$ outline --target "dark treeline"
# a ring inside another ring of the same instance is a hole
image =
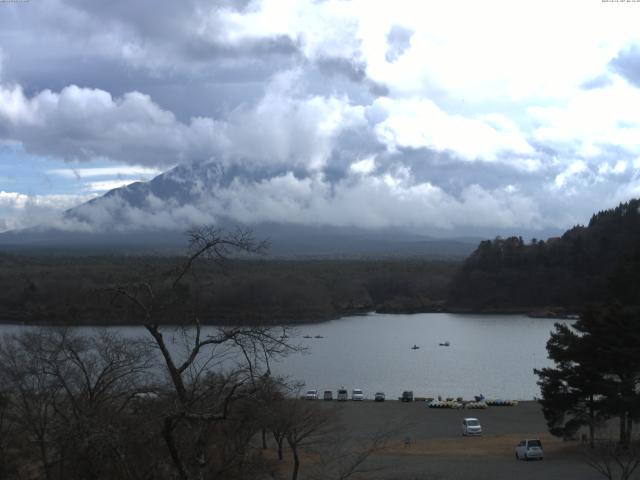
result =
[[[526,310],[550,308],[560,308],[571,311],[580,311],[586,304],[618,301],[627,305],[638,304],[640,298],[637,294],[640,284],[640,200],[632,200],[613,209],[600,212],[593,215],[587,227],[577,226],[569,230],[559,238],[552,238],[545,241],[533,239],[530,243],[525,243],[521,237],[498,238],[481,242],[478,248],[465,262],[452,283],[449,299],[450,305],[476,310]]]
[[[194,275],[185,281],[182,292],[185,297],[198,297],[198,306],[202,322],[222,324],[301,322],[324,320],[342,315],[376,310],[383,312],[415,312],[439,309],[445,299],[447,287],[460,263],[455,262],[415,259],[370,260],[275,260],[259,259],[227,261],[223,264],[204,259],[194,267]],[[123,324],[136,323],[117,300],[96,292],[107,286],[134,282],[144,279],[159,286],[174,274],[181,258],[104,256],[87,257],[0,255],[0,322],[96,324]]]

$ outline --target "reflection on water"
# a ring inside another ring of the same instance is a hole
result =
[[[271,366],[273,372],[305,383],[308,388],[334,391],[341,386],[363,389],[367,398],[373,398],[375,391],[384,391],[388,398],[395,398],[404,390],[413,390],[416,396],[471,398],[481,393],[490,398],[531,399],[539,394],[533,369],[550,365],[545,346],[556,319],[534,319],[519,315],[464,315],[433,313],[411,315],[381,314],[348,317],[328,322],[297,327],[290,341],[309,347],[306,353],[292,355]],[[166,333],[171,348],[179,349],[184,340],[180,331],[168,329]],[[127,337],[146,335],[143,327],[113,327]],[[2,324],[0,333],[16,332],[24,327]],[[448,341],[450,346],[439,345]],[[91,332],[82,326],[81,331]]]

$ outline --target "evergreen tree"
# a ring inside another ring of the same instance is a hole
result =
[[[592,442],[595,424],[599,421],[611,417],[618,417],[620,421],[619,442],[623,445],[629,445],[634,420],[640,417],[640,350],[640,325],[634,311],[615,306],[602,308],[588,308],[580,319],[571,326],[557,324],[547,344],[548,356],[556,363],[555,367],[537,370],[542,397],[540,402],[551,433],[560,436],[571,436],[582,426],[589,426],[590,438]]]
[[[604,388],[597,363],[597,358],[591,355],[584,336],[578,335],[574,324],[573,329],[564,324],[556,324],[547,345],[549,357],[556,363],[556,368],[545,368],[534,371],[540,378],[538,384],[541,388],[542,399],[540,401],[550,433],[563,438],[572,437],[583,425],[589,428],[589,442],[593,445],[595,425],[606,418],[607,414],[600,401],[599,394]]]

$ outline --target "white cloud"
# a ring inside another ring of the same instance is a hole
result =
[[[539,125],[533,130],[533,136],[538,142],[555,147],[561,151],[568,152],[575,150],[588,157],[597,157],[601,152],[601,146],[619,147],[637,155],[640,151],[640,120],[637,113],[640,109],[640,90],[631,86],[619,78],[612,84],[603,88],[588,90],[576,90],[562,104],[546,107],[532,107],[528,110]]]
[[[611,174],[615,175],[619,175],[624,174],[627,170],[627,162],[623,160],[618,160],[613,166],[609,163],[603,163],[599,166],[598,171],[599,174],[604,175]]]
[[[85,190],[89,192],[102,193],[114,189],[126,186],[139,180],[135,179],[124,179],[120,180],[107,180],[103,181],[87,182],[83,184]]]
[[[369,157],[358,161],[351,164],[350,169],[352,172],[362,174],[368,174],[372,172],[375,168],[375,157]]]
[[[567,182],[572,179],[576,176],[588,170],[588,168],[584,161],[580,160],[576,160],[568,165],[566,169],[555,177],[554,183],[557,188],[561,188],[566,186]]]
[[[239,158],[246,162],[258,165],[281,164],[291,167],[302,167],[317,170],[323,167],[332,152],[335,138],[341,131],[366,124],[363,107],[351,105],[348,98],[343,96],[296,95],[297,85],[301,80],[299,71],[288,71],[274,78],[265,95],[256,105],[250,108],[240,108],[230,113],[225,122],[221,124],[221,136],[225,139],[221,143],[220,155],[232,161]]]
[[[390,175],[380,178],[369,176],[345,180],[335,185],[326,184],[319,178],[296,179],[293,175],[288,174],[255,184],[237,181],[225,189],[219,190],[216,196],[224,207],[222,211],[214,202],[213,210],[248,223],[265,221],[286,222],[319,225],[356,226],[372,228],[391,227],[411,227],[425,231],[435,228],[448,229],[471,226],[500,228],[517,226],[540,227],[546,224],[532,199],[522,196],[518,197],[515,191],[488,191],[477,185],[472,185],[464,189],[460,197],[453,197],[429,182],[417,183],[403,171],[398,176]]]
[[[86,178],[108,176],[113,176],[120,177],[133,175],[151,177],[159,175],[162,171],[158,169],[154,168],[136,166],[120,165],[122,166],[104,167],[78,168],[54,169],[46,171],[48,173],[60,176],[66,178]]]
[[[27,151],[46,156],[56,156],[66,160],[87,161],[103,158],[139,165],[168,166],[187,159],[209,158],[217,139],[216,121],[204,118],[192,118],[189,124],[180,123],[171,112],[162,109],[147,96],[138,92],[130,92],[119,98],[112,98],[110,94],[102,90],[83,88],[71,85],[57,93],[45,90],[29,98],[24,93],[20,86],[8,87],[0,86],[0,135],[5,131],[4,138],[20,141]]]
[[[428,148],[440,151],[450,151],[466,160],[482,159],[488,161],[494,161],[500,153],[509,153],[523,155],[530,155],[535,152],[523,137],[515,124],[498,115],[488,116],[479,119],[447,114],[433,102],[427,99],[415,99],[393,100],[386,97],[375,100],[374,107],[386,112],[387,118],[376,125],[375,130],[379,138],[392,149],[399,147]]]
[[[92,199],[96,195],[66,195],[62,194],[46,195],[28,195],[16,192],[0,191],[0,232],[8,230],[27,228],[42,225],[72,227],[68,225],[64,225],[64,221],[60,215],[65,210]],[[78,229],[77,224],[71,228]]]
[[[317,95],[295,95],[296,83],[300,81],[300,72],[288,71],[274,77],[263,98],[256,105],[239,107],[230,112],[224,121],[201,117],[191,119],[188,124],[178,121],[172,113],[159,107],[149,96],[134,91],[115,99],[106,91],[69,86],[57,93],[46,90],[28,98],[20,86],[0,87],[0,137],[5,130],[4,138],[21,141],[28,152],[77,161],[88,161],[105,158],[138,166],[147,165],[141,172],[158,172],[156,167],[191,161],[207,161],[214,158],[228,162],[278,163],[317,169],[323,167],[331,151],[333,138],[344,129],[365,124],[363,107],[350,105],[347,97],[325,97]],[[85,173],[93,174],[89,168]]]

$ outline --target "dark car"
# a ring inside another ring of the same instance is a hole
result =
[[[374,398],[375,401],[378,402],[384,402],[385,400],[385,394],[382,392],[376,392]]]
[[[348,392],[346,389],[342,388],[339,388],[337,394],[337,400],[340,401],[347,401],[348,399]]]
[[[329,390],[325,390],[327,391],[324,391],[323,398],[325,401],[329,401],[333,400],[333,392]]]
[[[401,401],[406,402],[413,402],[413,391],[404,391],[402,392]]]

